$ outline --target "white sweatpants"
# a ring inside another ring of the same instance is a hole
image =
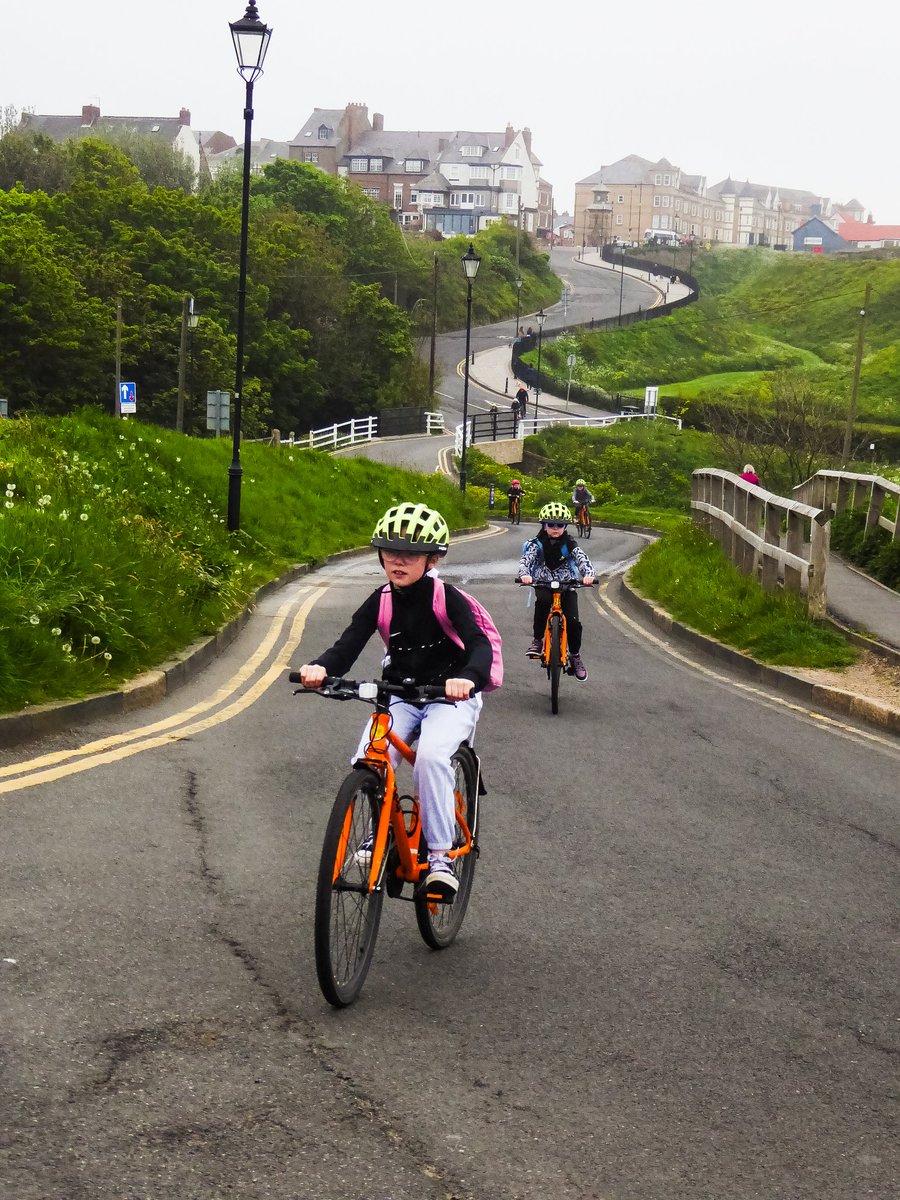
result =
[[[482,704],[482,695],[478,694],[467,700],[457,701],[455,705],[433,704],[420,708],[393,697],[391,703],[392,731],[409,745],[418,731],[417,757],[413,770],[413,778],[418,798],[423,831],[430,851],[446,851],[452,847],[455,831],[454,773],[450,761],[451,756],[463,740],[472,743]],[[363,756],[369,740],[370,724],[367,720],[353,763]],[[392,747],[390,753],[395,768],[401,757]]]

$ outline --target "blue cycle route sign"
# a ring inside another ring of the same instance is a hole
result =
[[[119,386],[120,394],[120,412],[123,414],[136,414],[136,382],[121,382]]]

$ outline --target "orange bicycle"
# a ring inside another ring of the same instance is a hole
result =
[[[563,673],[572,674],[575,670],[570,666],[566,617],[562,607],[562,591],[575,590],[585,586],[580,580],[560,580],[554,579],[547,583],[537,582],[521,585],[531,587],[537,590],[544,589],[552,592],[552,600],[545,627],[540,658],[541,665],[546,668],[550,682],[551,710],[554,715],[559,712],[559,683]]]
[[[510,502],[510,511],[509,518],[511,523],[516,525],[520,524],[521,518],[521,496],[512,496]]]
[[[391,731],[390,699],[395,695],[410,704],[449,703],[442,687],[396,684],[381,680],[359,682],[337,677],[326,677],[320,689],[299,689],[295,694],[312,694],[335,700],[360,700],[374,705],[366,750],[339,789],[326,828],[318,874],[314,926],[315,957],[318,980],[326,1000],[337,1008],[349,1005],[358,997],[368,972],[377,938],[384,895],[413,901],[420,935],[433,950],[443,949],[454,940],[462,924],[469,902],[478,852],[478,800],[483,791],[479,759],[468,743],[462,743],[452,756],[457,833],[449,857],[459,885],[453,900],[425,893],[420,881],[428,870],[428,849],[422,836],[417,797],[400,793],[388,751],[391,746],[410,764],[415,762],[415,751]],[[301,683],[299,673],[291,672],[290,682]]]
[[[578,506],[576,510],[576,523],[578,530],[579,536],[585,538],[590,538],[591,534],[591,517],[589,505],[586,503]]]

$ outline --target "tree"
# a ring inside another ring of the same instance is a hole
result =
[[[135,167],[140,177],[149,188],[161,187],[191,192],[196,184],[196,173],[193,165],[183,152],[164,142],[160,142],[151,135],[127,128],[102,124],[92,131],[92,137],[116,147],[124,153]]]

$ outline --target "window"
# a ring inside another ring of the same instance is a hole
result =
[[[417,204],[419,199],[419,194],[415,191],[410,191],[410,204]]]
[[[668,195],[664,195],[662,198],[662,206],[667,208],[671,207],[672,196]]]
[[[663,174],[663,186],[670,186],[671,182],[671,176],[668,174]]]
[[[661,207],[662,199],[661,195],[653,195],[653,207],[657,208]]]
[[[403,206],[403,192],[402,188],[394,188],[394,198],[393,207],[400,210]]]
[[[364,188],[363,191],[366,196],[374,200],[378,200],[380,197],[380,188],[374,187],[376,188]]]
[[[656,174],[654,178],[654,182],[657,186],[661,185],[662,181],[662,174]]]
[[[615,220],[616,225],[623,225],[623,214],[616,214],[616,222]]]
[[[367,173],[369,162],[368,158],[362,157],[351,157],[350,168],[351,172],[360,173]]]
[[[310,163],[318,163],[318,152],[310,151],[304,151],[303,161]]]
[[[617,203],[621,204],[624,203],[624,195],[620,194],[617,197]]]
[[[424,162],[420,159],[407,159],[405,162],[405,171],[408,173],[418,173],[424,170]]]
[[[823,237],[804,237],[803,242],[804,245],[813,246],[823,246]]]
[[[460,153],[463,157],[482,157],[484,148],[482,146],[466,145],[468,146],[461,146]]]
[[[383,159],[379,157],[369,159],[369,172],[381,172],[383,169]]]
[[[487,179],[489,175],[489,168],[485,165],[473,165],[470,170],[470,178],[475,179]]]
[[[514,180],[521,179],[523,172],[522,167],[510,164],[506,164],[501,169],[500,174],[500,178],[506,180]]]
[[[328,140],[331,134],[330,128],[323,124],[318,127],[317,136],[319,141]]]

